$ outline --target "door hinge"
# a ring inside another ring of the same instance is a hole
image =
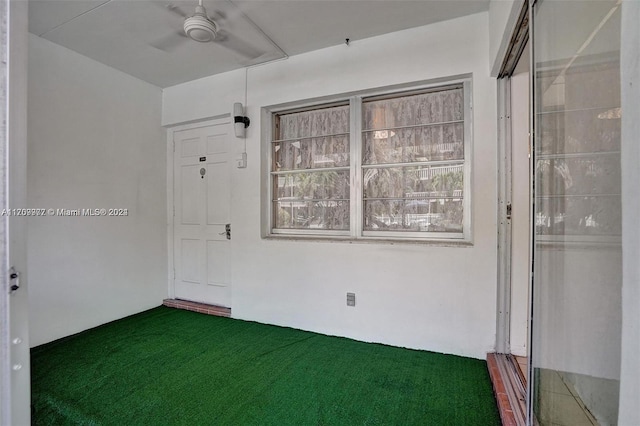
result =
[[[512,205],[511,203],[507,203],[506,208],[506,216],[507,220],[510,220],[512,215]]]
[[[12,293],[20,288],[20,275],[18,271],[16,271],[14,267],[11,267],[9,271],[9,276],[10,282],[9,289],[10,289],[9,293]]]

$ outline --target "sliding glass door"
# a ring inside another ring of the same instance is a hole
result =
[[[621,189],[620,160],[621,118],[620,57],[620,1],[566,1],[538,0],[533,9],[534,73],[535,225],[531,352],[532,378],[531,413],[541,425],[617,424],[620,370],[622,260],[621,255]]]

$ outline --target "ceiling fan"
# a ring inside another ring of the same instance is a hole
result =
[[[190,40],[202,43],[206,43],[213,42],[240,54],[246,58],[251,60],[259,57],[265,53],[221,27],[219,23],[223,23],[227,19],[225,14],[218,11],[214,13],[218,22],[208,15],[207,11],[203,4],[203,0],[198,0],[195,10],[192,14],[187,14],[178,7],[170,3],[165,6],[166,10],[184,19],[182,29],[154,43],[151,43],[152,46],[165,51],[170,51],[174,49],[179,45]],[[236,16],[241,16],[240,11]]]

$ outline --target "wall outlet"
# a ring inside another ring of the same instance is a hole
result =
[[[236,158],[236,164],[237,168],[246,168],[247,166],[247,154],[243,152],[243,153],[238,154]]]
[[[347,293],[347,306],[355,306],[355,293]]]

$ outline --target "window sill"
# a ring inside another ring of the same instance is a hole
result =
[[[439,240],[437,239],[426,239],[422,240],[414,239],[390,238],[376,237],[362,237],[356,238],[349,236],[324,236],[302,235],[280,234],[270,234],[262,237],[264,240],[275,241],[297,241],[312,242],[335,243],[360,244],[377,244],[400,245],[415,245],[445,247],[473,247],[473,242],[466,240],[458,239],[460,240],[446,239]]]

